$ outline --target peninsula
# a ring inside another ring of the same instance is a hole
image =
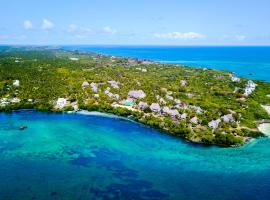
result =
[[[139,122],[162,130],[174,136],[181,137],[193,142],[223,146],[239,146],[253,138],[265,136],[258,128],[259,123],[270,121],[270,83],[259,81],[254,81],[238,77],[231,72],[215,70],[206,68],[194,68],[186,66],[171,64],[163,64],[146,60],[140,60],[132,58],[122,58],[97,54],[74,51],[67,51],[62,49],[47,47],[7,47],[0,47],[0,111],[5,112],[17,109],[29,108],[44,111],[53,111],[58,112],[83,110],[104,112],[127,117]]]

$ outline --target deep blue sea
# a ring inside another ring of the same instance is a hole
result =
[[[195,200],[269,200],[270,194],[270,138],[264,138],[256,140],[240,148],[229,148],[207,147],[188,143],[180,139],[169,136],[151,128],[129,121],[112,117],[74,114],[51,114],[32,111],[19,111],[0,115],[0,200],[93,200],[97,199],[112,200],[124,199],[131,200],[151,200],[160,199]],[[29,128],[22,131],[18,130],[21,125],[25,125]]]
[[[161,62],[168,63],[180,64],[197,67],[207,67],[217,69],[228,70],[234,72],[239,76],[257,80],[262,80],[270,82],[270,47],[190,47],[156,46],[65,46],[64,49],[75,50],[79,50],[93,52],[117,56],[130,57],[144,59],[148,59]]]

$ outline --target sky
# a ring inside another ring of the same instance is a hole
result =
[[[262,45],[266,46],[270,45],[270,0],[48,0],[44,1],[34,0],[0,0],[0,44],[25,45],[95,45],[99,44],[106,45],[233,45],[237,46],[244,45]]]

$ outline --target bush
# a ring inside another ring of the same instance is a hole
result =
[[[228,146],[239,145],[243,144],[243,139],[240,137],[232,136],[234,135],[230,134],[216,133],[215,139],[215,143],[222,146]]]

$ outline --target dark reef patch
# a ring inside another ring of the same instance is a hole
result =
[[[119,160],[117,158],[121,152],[115,152],[108,150],[110,149],[102,148],[100,149],[96,149],[92,152],[95,156],[88,157],[82,154],[82,152],[70,150],[66,150],[70,153],[72,151],[77,154],[81,153],[76,159],[71,160],[71,164],[80,166],[87,167],[94,163],[96,165],[103,168],[112,173],[112,175],[118,179],[117,183],[112,183],[108,185],[105,189],[101,188],[91,187],[88,191],[97,198],[108,200],[124,199],[135,200],[152,200],[165,199],[170,196],[155,189],[151,182],[139,179],[138,173],[134,170],[128,168]],[[82,190],[84,190],[88,187],[83,185]]]

